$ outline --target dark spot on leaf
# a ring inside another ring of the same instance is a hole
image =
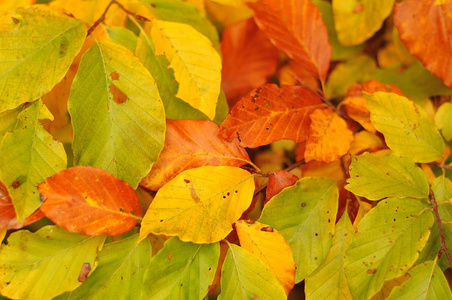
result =
[[[12,21],[16,24],[19,24],[20,22],[20,20],[14,17],[11,17]]]
[[[160,222],[163,222],[165,220],[160,220]]]
[[[254,109],[255,111],[259,110],[259,107],[257,107]]]
[[[51,236],[46,236],[47,239],[51,239]]]
[[[172,260],[173,256],[170,252],[168,255],[168,259],[171,260]]]
[[[224,200],[226,197],[227,196],[223,196]]]
[[[212,268],[209,268],[209,272],[211,269]]]
[[[306,207],[306,203],[302,203],[301,205],[302,207]]]
[[[366,270],[367,274],[375,274],[377,270],[378,269],[373,268],[375,269],[368,269],[367,272]]]
[[[318,236],[318,233],[315,233],[315,236]]]
[[[60,44],[59,52],[59,56],[61,57],[64,57],[66,55],[68,40],[65,38],[63,38]]]
[[[328,223],[332,222],[330,221],[332,220],[328,219]]]
[[[183,287],[183,284],[181,282],[180,286]]]
[[[113,80],[119,80],[119,74],[116,72],[111,72],[110,74],[110,78]]]
[[[249,219],[245,221],[245,222],[249,224],[253,224],[256,222],[253,220]]]
[[[89,263],[84,263],[79,274],[78,281],[80,282],[84,282],[88,276],[91,270],[91,267]]]
[[[121,276],[121,280],[123,280],[123,276]]]
[[[15,180],[12,184],[12,186],[15,190],[16,189],[22,184],[20,182],[16,180],[16,182]]]
[[[227,192],[227,196],[230,196],[230,192]]]
[[[235,193],[238,193],[238,190],[235,190]]]
[[[124,212],[125,210],[125,209],[121,207],[119,210],[120,212]]]
[[[129,212],[133,215],[136,215],[136,212],[132,211]]]
[[[190,180],[186,179],[184,179],[185,184],[186,183],[190,183]]]
[[[150,5],[155,8],[157,6],[153,3],[150,4]]]
[[[273,228],[268,226],[269,227],[264,227],[259,230],[263,231],[268,232],[273,232],[274,231]]]
[[[353,13],[361,13],[359,12],[363,11],[364,7],[363,3],[359,3],[355,5],[353,9]]]
[[[47,197],[41,194],[40,195],[40,201],[43,202],[47,199]]]

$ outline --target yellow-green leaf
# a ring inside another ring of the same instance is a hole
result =
[[[140,180],[148,174],[163,147],[166,126],[163,106],[152,76],[131,51],[124,47],[109,41],[97,41],[83,56],[77,74],[74,79],[68,105],[74,130],[74,140],[73,144],[75,165],[89,165],[106,170],[120,179],[128,182],[135,189]]]
[[[371,94],[364,93],[370,113],[371,120],[377,130],[382,133],[389,148],[396,153],[407,157],[416,162],[431,162],[441,157],[445,149],[445,145],[441,136],[432,121],[420,106],[406,98],[392,93],[378,92]]]
[[[384,20],[391,13],[394,2],[394,0],[333,0],[332,4],[333,8],[335,24],[339,40],[343,45],[348,46],[360,44],[372,36],[375,32],[379,30],[382,25]]]
[[[214,167],[208,166],[187,170],[181,173],[161,188],[158,192],[146,213],[141,224],[140,240],[144,238],[150,233],[177,236],[183,241],[190,241],[196,243],[214,243],[226,237],[232,230],[232,225],[250,205],[255,187],[253,176],[249,172],[239,168],[222,166]]]
[[[441,129],[442,134],[444,138],[448,141],[452,140],[452,103],[448,102],[447,103],[443,103],[439,108],[435,115],[435,123],[437,127],[437,128]]]
[[[30,6],[12,10],[0,18],[0,63],[0,112],[14,108],[22,103],[34,101],[51,90],[65,75],[73,60],[80,50],[86,35],[85,25],[80,21],[44,6]]]
[[[202,112],[212,120],[215,116],[215,112],[217,100],[220,93],[221,73],[221,58],[208,39],[190,26],[186,24],[154,20],[151,32],[152,39],[155,45],[155,55],[164,55],[170,63],[169,68],[173,69],[176,80],[179,84],[179,88],[176,96]]]
[[[96,258],[98,249],[104,244],[105,236],[88,237],[81,234],[68,232],[58,226],[45,226],[35,233],[24,230],[13,233],[8,239],[8,245],[2,245],[0,252],[0,286],[2,295],[15,299],[38,299],[43,300],[50,299],[64,292],[73,290],[82,284],[80,279],[81,275],[87,276],[93,272],[97,265]]]

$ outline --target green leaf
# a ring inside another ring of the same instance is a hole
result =
[[[442,104],[437,111],[435,115],[435,124],[439,130],[440,128],[444,138],[448,141],[452,140],[452,103],[448,102]]]
[[[16,126],[18,123],[17,117],[19,113],[24,109],[20,106],[15,109],[9,110],[2,112],[0,112],[0,144],[3,137],[6,132],[14,130]]]
[[[23,230],[12,233],[8,240],[8,244],[1,247],[0,252],[0,282],[2,295],[15,299],[50,299],[64,292],[73,290],[82,284],[80,280],[82,275],[93,272],[97,264],[95,260],[97,255],[98,248],[102,247],[105,239],[105,235],[90,237],[80,234],[68,232],[58,226],[45,226],[35,233]]]
[[[53,119],[53,117],[40,99],[27,105],[26,107],[17,109],[13,114],[17,116],[16,123],[13,131],[6,132],[0,144],[0,179],[5,185],[14,204],[18,221],[21,222],[35,211],[41,204],[39,193],[37,185],[42,182],[48,177],[66,168],[67,161],[65,151],[63,145],[59,142],[53,139],[49,133],[45,131],[39,121],[41,119]]]
[[[350,299],[352,298],[345,275],[344,268],[344,262],[345,254],[351,243],[354,231],[355,231],[348,215],[347,210],[345,210],[340,220],[337,222],[331,248],[326,258],[320,266],[310,275],[305,279],[305,291],[307,299]]]
[[[50,91],[65,75],[73,60],[80,50],[86,35],[85,25],[79,20],[69,17],[46,6],[30,6],[25,8],[18,8],[10,11],[0,18],[0,46],[2,54],[0,60],[0,88],[1,92],[0,101],[0,112],[15,108],[21,103],[34,101]]]
[[[289,244],[293,252],[295,261],[297,267],[295,275],[295,283],[302,281],[305,277],[312,273],[323,261],[326,257],[330,249],[335,226],[338,196],[338,190],[335,181],[330,179],[318,177],[305,177],[296,182],[293,186],[287,188],[275,196],[266,204],[258,221],[268,225],[278,230],[284,237]]]
[[[350,46],[359,44],[365,41],[381,28],[384,20],[389,16],[392,11],[394,0],[350,0],[346,1],[342,0],[333,0],[332,4],[336,28],[339,40],[342,44]]]
[[[98,255],[98,265],[94,273],[87,278],[83,285],[82,285],[75,290],[62,296],[68,296],[64,299],[140,299],[144,274],[148,267],[151,255],[151,246],[148,238],[137,244],[138,234],[134,235],[121,241],[106,244]]]
[[[165,130],[165,119],[163,106],[152,77],[130,50],[109,41],[98,41],[83,55],[79,68],[72,85],[72,91],[69,99],[68,108],[71,115],[74,131],[74,140],[73,144],[75,165],[89,165],[101,168],[126,181],[135,189],[144,176],[148,174],[163,147]]]
[[[219,243],[207,244],[194,244],[190,242],[182,242],[177,237],[173,237],[165,242],[164,248],[157,253],[151,260],[147,272],[145,273],[142,297],[144,299],[202,299],[206,296],[208,289],[214,278],[217,267],[220,254],[220,248]]]
[[[365,215],[358,225],[358,229],[347,252],[345,263],[345,272],[354,299],[368,299],[381,289],[385,281],[404,275],[417,259],[419,252],[424,246],[430,236],[430,229],[434,220],[433,213],[419,200],[390,198],[382,201]]]
[[[400,300],[423,299],[435,300],[438,299],[452,299],[452,294],[447,280],[443,273],[436,263],[432,261],[429,261],[416,266],[408,273],[412,276],[400,287],[395,287],[387,299],[390,300]]]
[[[396,153],[407,157],[411,159],[415,162],[431,162],[441,157],[445,149],[444,141],[431,120],[425,112],[418,105],[404,97],[391,93],[378,92],[371,94],[365,94],[370,115],[371,120],[377,130],[382,133],[389,148]]]
[[[225,299],[230,300],[253,299],[268,300],[286,299],[286,295],[283,288],[267,265],[254,255],[234,244],[229,244],[229,250],[224,261],[221,274],[221,293],[217,299],[221,300]]]
[[[410,159],[392,154],[383,156],[378,154],[365,153],[359,156],[353,156],[349,170],[350,176],[348,183],[345,188],[357,195],[365,197],[370,200],[379,200],[386,197],[397,197],[402,198],[406,197],[421,198],[426,198],[429,193],[428,181],[422,170],[413,163]]]
[[[135,51],[137,44],[138,37],[130,30],[126,28],[114,26],[113,26],[106,28],[110,40],[127,48],[132,51]]]

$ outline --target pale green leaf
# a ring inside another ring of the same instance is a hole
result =
[[[386,197],[397,197],[402,198],[406,197],[421,198],[426,198],[429,193],[428,181],[423,171],[407,158],[398,156],[394,154],[384,155],[365,153],[359,156],[353,156],[349,170],[350,176],[346,189],[359,196],[363,196],[370,200],[379,200]]]
[[[0,144],[3,137],[6,132],[14,130],[17,125],[18,125],[18,121],[17,117],[19,113],[24,109],[20,106],[15,109],[9,110],[3,111],[5,112],[0,112]]]
[[[306,177],[301,179],[292,186],[285,189],[274,197],[266,204],[258,221],[275,228],[282,234],[291,247],[297,268],[295,275],[295,283],[302,281],[305,277],[312,273],[323,261],[326,257],[330,249],[335,226],[338,196],[338,190],[335,181],[330,179],[318,177]]]
[[[394,0],[333,0],[332,4],[334,15],[336,29],[339,41],[344,45],[350,46],[359,44],[365,41],[381,28],[384,20],[389,16],[392,11]]]
[[[13,131],[6,132],[0,144],[0,179],[5,185],[14,204],[18,221],[21,222],[35,211],[41,204],[39,193],[37,186],[48,177],[66,168],[67,163],[65,151],[63,145],[59,142],[53,139],[49,133],[45,131],[39,121],[39,119],[46,118],[53,118],[52,116],[40,99],[17,110],[21,110],[17,115],[16,123]]]
[[[351,242],[355,230],[354,229],[348,215],[347,210],[345,210],[340,220],[337,222],[331,248],[326,258],[320,266],[310,275],[305,279],[305,291],[307,299],[351,299],[351,295],[345,275],[344,268],[344,262],[345,254]]]
[[[80,50],[86,35],[85,25],[80,21],[44,6],[31,6],[24,8],[18,8],[10,11],[0,18],[0,55],[0,112],[15,108],[21,103],[34,101],[50,91],[65,75],[73,60]]]
[[[396,153],[407,157],[411,159],[415,162],[431,162],[441,157],[444,152],[445,146],[442,138],[432,121],[428,116],[418,105],[404,97],[391,93],[377,92],[372,94],[364,94],[366,98],[371,120],[377,130],[382,133],[389,148]]]
[[[286,295],[283,288],[267,265],[254,255],[234,244],[229,244],[229,249],[222,267],[221,278],[221,293],[218,298],[220,300],[235,300],[250,299],[271,300],[286,299]]]
[[[101,168],[126,181],[135,189],[144,176],[148,174],[163,147],[165,130],[165,119],[164,110],[153,78],[131,51],[110,41],[101,41],[95,43],[83,56],[76,76],[72,85],[72,91],[69,99],[68,108],[71,115],[74,132],[74,140],[73,144],[75,165],[89,165]]]
[[[164,248],[157,253],[151,260],[147,271],[145,274],[142,295],[142,299],[202,299],[206,296],[209,286],[212,282],[216,271],[220,254],[220,248],[219,243],[209,244],[194,244],[190,242],[182,242],[177,237],[173,237],[165,242]]]
[[[137,243],[138,233],[123,240],[106,244],[98,255],[98,265],[94,273],[89,276],[83,284],[75,290],[62,296],[66,299],[113,299],[117,300],[124,299],[140,299],[143,285],[143,278],[149,264],[151,253],[151,246],[148,239]]]
[[[214,119],[217,100],[220,93],[221,73],[221,59],[218,53],[213,47],[211,41],[190,26],[185,24],[154,20],[151,32],[155,47],[155,52],[156,56],[163,55],[170,61],[169,67],[174,70],[174,76],[179,85],[178,91],[176,96],[202,112],[211,119]]]
[[[105,235],[89,237],[76,233],[70,233],[57,226],[45,226],[35,233],[23,230],[12,233],[8,240],[8,244],[1,247],[0,252],[0,283],[2,295],[16,299],[37,299],[41,300],[50,299],[64,292],[73,290],[82,284],[79,280],[80,273],[91,274],[95,269],[97,264],[96,259],[98,248],[102,247],[105,239]]]
[[[435,124],[439,130],[440,128],[444,138],[448,141],[452,140],[452,103],[448,102],[442,104],[437,111],[435,115]]]
[[[436,263],[432,261],[429,261],[418,265],[408,272],[412,276],[400,287],[395,287],[387,299],[390,300],[401,300],[424,299],[428,300],[447,299],[452,299],[452,295],[450,287],[446,278],[441,270]]]
[[[365,215],[358,225],[357,231],[347,252],[345,262],[345,271],[353,299],[368,299],[380,290],[386,280],[393,279],[405,274],[417,259],[420,251],[428,240],[434,219],[433,213],[420,200],[390,198],[382,201]]]
[[[111,26],[106,29],[108,35],[110,39],[110,40],[127,48],[132,51],[135,51],[137,44],[138,37],[130,30],[126,28],[114,26]]]

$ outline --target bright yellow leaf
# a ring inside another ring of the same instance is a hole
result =
[[[1,1],[0,6],[0,15],[2,15],[4,14],[11,9],[14,8],[27,6],[32,4],[36,1],[32,0],[10,0],[6,1]]]
[[[215,118],[216,104],[220,93],[221,73],[221,59],[219,55],[208,38],[203,35],[187,24],[153,20],[151,35],[155,45],[155,56],[165,55],[170,63],[168,67],[174,70],[174,77],[179,84],[179,88],[176,96],[208,116],[211,120]]]
[[[183,241],[190,241],[196,243],[214,243],[226,237],[232,230],[232,225],[250,205],[255,187],[253,176],[249,172],[239,168],[222,166],[214,167],[208,166],[187,170],[178,175],[159,190],[145,215],[141,224],[140,240],[144,238],[150,233],[177,236]]]

